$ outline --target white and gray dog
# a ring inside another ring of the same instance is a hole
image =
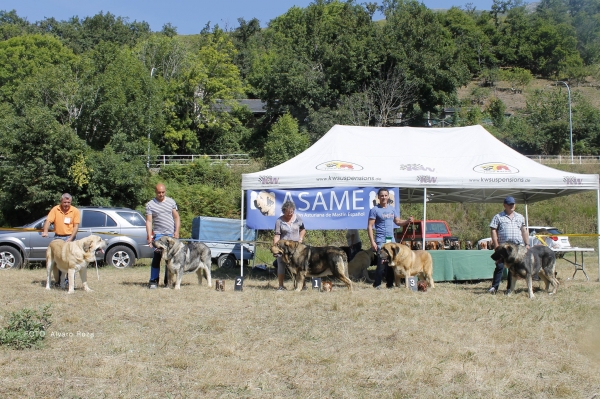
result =
[[[545,246],[534,246],[527,250],[526,247],[517,245],[510,243],[504,243],[497,247],[491,257],[495,261],[503,261],[506,268],[511,272],[512,278],[509,292],[514,292],[516,281],[518,279],[525,279],[527,283],[529,298],[534,298],[532,283],[532,278],[536,273],[545,283],[547,292],[552,284],[552,291],[549,291],[549,295],[556,294],[559,283],[555,276],[555,266],[556,262],[555,253],[549,248]]]
[[[212,287],[211,276],[211,253],[209,248],[205,244],[198,242],[190,242],[186,244],[177,239],[166,236],[162,236],[151,244],[156,248],[162,250],[162,257],[166,262],[167,268],[169,273],[168,280],[171,287],[179,290],[183,274],[195,272],[197,274],[198,282],[201,286],[203,273],[206,278],[209,287]]]

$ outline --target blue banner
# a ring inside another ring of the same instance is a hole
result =
[[[296,206],[296,214],[301,217],[307,230],[367,229],[369,210],[378,204],[377,192],[379,188],[375,187],[341,187],[337,188],[292,189],[284,190],[275,189],[255,190],[248,190],[246,195],[247,225],[251,229],[268,230],[274,229],[276,219],[282,214],[281,207],[285,201],[292,200]],[[389,204],[393,206],[399,214],[399,188],[389,188],[390,198]]]

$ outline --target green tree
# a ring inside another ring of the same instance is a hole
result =
[[[256,94],[268,104],[269,110],[276,114],[288,111],[299,120],[304,120],[310,111],[325,107],[334,107],[340,97],[359,91],[368,83],[374,73],[378,73],[381,62],[379,57],[381,46],[375,35],[375,27],[368,12],[362,7],[351,1],[346,2],[317,0],[304,9],[293,7],[284,14],[270,21],[268,28],[263,32],[265,51],[253,58],[252,69],[248,74],[248,81],[255,89]]]
[[[239,98],[244,91],[239,71],[233,62],[235,49],[230,39],[218,29],[211,33],[204,33],[194,42],[188,43],[189,48],[185,63],[182,67],[181,75],[169,81],[166,87],[164,110],[166,125],[161,143],[166,153],[175,153],[182,154],[202,151],[210,153],[226,151],[233,148],[230,138],[226,137],[231,133],[235,136],[239,131],[239,121],[229,112],[235,105],[234,98]]]
[[[282,163],[304,151],[309,145],[309,140],[306,134],[299,132],[298,122],[289,114],[285,114],[274,124],[268,135],[267,142],[265,146],[265,158],[267,167],[272,167]]]
[[[493,98],[489,103],[486,111],[490,116],[495,127],[500,129],[504,127],[505,121],[505,117],[506,107],[504,103],[501,99],[497,98]]]
[[[0,101],[10,101],[14,92],[20,84],[25,78],[33,75],[48,66],[71,65],[76,62],[76,56],[57,39],[49,35],[42,35],[37,34],[14,37],[5,41],[0,41]]]
[[[500,79],[510,82],[512,93],[522,93],[524,89],[533,79],[533,75],[528,70],[516,67],[509,70],[502,70],[500,74]]]
[[[441,104],[451,104],[457,102],[456,89],[467,84],[470,79],[470,74],[466,65],[463,61],[450,32],[443,25],[438,15],[415,0],[384,0],[382,9],[386,18],[386,23],[383,27],[379,39],[383,44],[386,56],[386,63],[404,71],[408,80],[414,82],[418,88],[415,98],[420,108],[424,111],[435,111],[437,106]]]
[[[73,130],[57,122],[51,111],[46,108],[33,105],[23,110],[22,116],[16,115],[7,104],[3,104],[0,120],[0,147],[5,158],[0,179],[3,189],[0,195],[0,204],[5,219],[14,225],[28,221],[45,213],[63,192],[70,192],[74,195],[78,194],[80,189],[76,182],[69,174],[70,168],[78,161],[81,154],[85,154],[85,143],[79,139]]]

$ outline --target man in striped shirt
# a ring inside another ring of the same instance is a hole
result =
[[[524,217],[515,211],[515,200],[511,195],[505,198],[503,203],[504,211],[495,215],[490,224],[492,243],[493,248],[497,248],[501,244],[507,242],[519,245],[525,245],[529,250],[529,238]],[[503,262],[498,261],[494,270],[492,286],[488,292],[492,294],[496,294],[499,288],[503,272],[504,266]],[[508,276],[507,289],[504,295],[509,295],[512,276],[509,271]]]
[[[146,204],[146,220],[147,242],[151,247],[153,241],[165,235],[179,239],[180,221],[177,205],[173,199],[166,196],[166,189],[163,183],[158,183],[155,188],[156,197]],[[162,254],[159,252],[155,252],[153,258],[151,266],[151,274],[149,284],[149,288],[153,289],[158,287]],[[167,284],[167,273],[165,273],[165,287]]]

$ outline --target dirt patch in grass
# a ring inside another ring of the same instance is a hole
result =
[[[2,271],[3,288],[0,293],[2,326],[11,311],[52,304],[52,323],[43,348],[19,351],[0,347],[0,397],[173,398],[198,397],[367,397],[406,398],[472,397],[587,398],[600,394],[600,364],[597,328],[600,300],[597,266],[587,266],[592,281],[584,282],[580,271],[574,280],[565,280],[572,275],[573,268],[561,259],[558,269],[561,285],[555,297],[538,291],[535,301],[527,299],[524,282],[518,282],[516,295],[488,295],[489,281],[467,284],[439,283],[425,294],[398,289],[378,291],[361,282],[351,294],[336,280],[333,293],[275,291],[275,277],[267,273],[246,275],[244,292],[233,292],[234,271],[214,275],[229,276],[223,293],[196,284],[195,275],[185,275],[181,291],[146,288],[150,270],[145,266],[128,269],[101,268],[99,282],[93,269],[88,274],[91,293],[78,290],[72,296],[59,289],[44,290],[45,269]],[[590,256],[587,264],[598,265]]]

